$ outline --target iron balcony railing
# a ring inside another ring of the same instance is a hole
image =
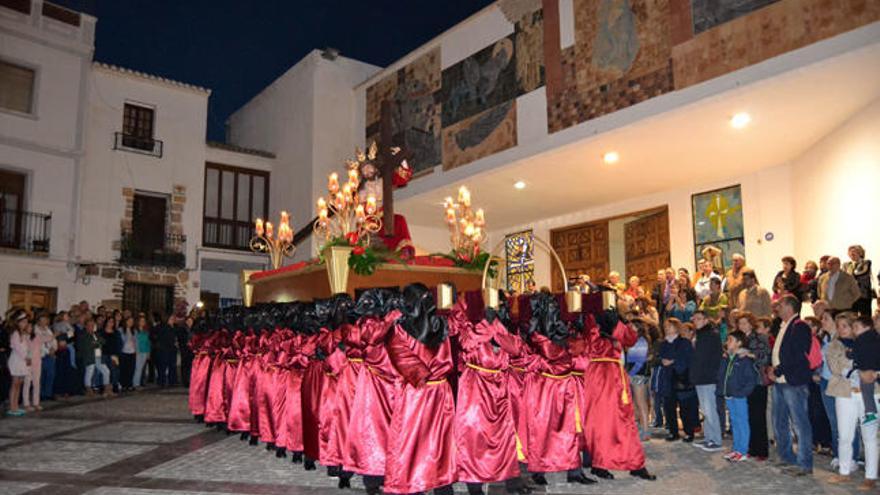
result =
[[[0,247],[34,253],[49,253],[49,248],[51,225],[51,215],[25,211],[0,209]]]
[[[160,140],[129,135],[117,131],[114,135],[114,150],[121,150],[143,154],[161,158],[163,155],[163,142]]]
[[[147,239],[130,232],[124,232],[121,237],[119,262],[125,265],[148,266],[160,266],[180,268],[185,267],[186,261],[186,236],[181,234],[167,234],[159,239]]]

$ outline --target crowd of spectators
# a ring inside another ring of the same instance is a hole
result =
[[[85,300],[69,309],[53,314],[42,312],[33,313],[17,308],[11,308],[0,322],[4,331],[0,333],[0,397],[8,398],[6,415],[21,416],[29,412],[42,410],[41,400],[64,400],[76,395],[109,396],[136,391],[149,384],[165,387],[188,384],[191,364],[193,357],[189,345],[194,323],[200,310],[195,309],[187,315],[185,306],[180,307],[167,318],[157,313],[148,314],[99,306],[93,310]]]

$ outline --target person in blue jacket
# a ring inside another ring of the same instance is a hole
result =
[[[717,393],[725,398],[731,421],[733,433],[733,450],[724,456],[729,462],[739,462],[748,460],[748,450],[750,438],[750,433],[747,398],[752,392],[758,382],[758,376],[754,361],[748,355],[747,338],[742,331],[737,330],[728,334],[726,345],[726,359],[722,360],[718,373]]]
[[[680,320],[670,317],[664,323],[665,339],[660,348],[660,356],[661,368],[658,380],[658,394],[663,400],[668,432],[667,441],[674,441],[680,438],[678,428],[678,413],[680,413],[685,433],[684,442],[691,443],[694,439],[694,432],[699,421],[696,390],[690,380],[689,371],[693,358],[694,351],[693,346],[689,340],[681,336],[682,326]]]

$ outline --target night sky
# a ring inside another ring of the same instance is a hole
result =
[[[51,0],[98,17],[95,60],[101,61],[210,88],[213,92],[210,98],[208,129],[208,139],[223,141],[224,123],[228,116],[315,48],[333,47],[339,49],[341,55],[380,66],[388,65],[492,2],[488,0],[267,0]]]

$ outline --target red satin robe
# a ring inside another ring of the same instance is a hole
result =
[[[342,442],[344,438],[339,438],[336,423],[338,419],[337,413],[339,390],[339,376],[347,366],[348,362],[344,351],[336,348],[325,361],[325,380],[322,392],[320,440],[320,463],[325,466],[343,466]]]
[[[449,317],[450,333],[457,333],[461,347],[462,371],[458,384],[454,429],[457,470],[457,479],[462,482],[479,483],[495,482],[518,477],[520,473],[517,457],[517,438],[508,394],[507,373],[509,358],[507,352],[495,343],[507,339],[509,333],[497,319],[491,324],[484,320],[475,325],[469,322],[459,306]]]
[[[304,374],[309,362],[308,358],[315,353],[314,342],[310,342],[309,338],[301,334],[296,333],[285,345],[287,356],[287,366],[289,373],[285,391],[285,408],[284,417],[286,421],[287,437],[286,448],[292,452],[300,452],[304,451],[303,442],[302,394],[301,392]]]
[[[583,335],[578,335],[569,339],[569,344],[568,348],[572,361],[572,390],[575,396],[576,403],[578,404],[578,410],[583,418],[583,411],[585,411],[586,401],[584,390],[585,373],[589,366],[590,360],[586,352],[586,340]],[[585,439],[583,432],[583,428],[579,428],[578,435],[579,450],[587,450]],[[580,425],[583,426],[583,419]]]
[[[223,395],[224,395],[223,408],[223,414],[226,422],[228,423],[229,413],[231,409],[235,383],[240,366],[240,362],[239,357],[246,338],[242,331],[236,331],[231,340],[229,345],[223,349],[223,355],[227,364],[225,371]]]
[[[619,323],[613,332],[613,339],[602,337],[594,324],[587,334],[587,354],[591,361],[584,378],[585,405],[583,413],[585,439],[594,467],[609,470],[636,470],[645,467],[645,456],[636,425],[632,395],[627,376],[622,367],[622,356],[625,348],[635,345],[637,333],[630,326]]]
[[[529,471],[537,473],[566,471],[580,467],[578,432],[581,420],[579,408],[574,391],[575,383],[570,373],[572,369],[571,357],[566,348],[554,344],[545,336],[535,332],[530,338],[537,360],[535,364],[536,372],[529,375],[526,381],[525,404],[529,412],[528,423],[528,452],[527,461]]]
[[[223,330],[217,333],[214,346],[215,350],[212,359],[211,369],[208,387],[208,393],[205,412],[205,421],[208,423],[227,423],[227,418],[226,413],[227,409],[224,405],[224,395],[226,372],[228,365],[226,359],[226,350],[232,344],[227,330]]]
[[[403,379],[400,396],[393,413],[388,439],[388,455],[386,462],[384,492],[389,493],[406,493],[423,492],[453,483],[456,475],[455,451],[453,428],[455,409],[453,391],[446,377],[453,371],[450,340],[446,339],[437,348],[429,348],[411,336],[399,325],[395,323],[392,335],[387,344],[388,354],[395,369]]]
[[[292,336],[292,332],[288,329],[284,329],[276,332],[277,336],[275,358],[273,365],[275,369],[274,378],[272,385],[273,393],[273,401],[271,413],[272,422],[274,426],[275,434],[273,442],[277,447],[286,448],[288,442],[289,424],[284,415],[285,414],[287,397],[286,390],[289,379],[290,370],[287,365],[288,361],[288,348],[287,343]]]
[[[197,416],[205,414],[209,379],[212,361],[210,353],[213,342],[217,334],[216,332],[209,335],[195,334],[190,342],[190,346],[195,356],[192,365],[189,392],[189,405],[191,413]]]
[[[526,382],[534,375],[532,370],[536,367],[537,360],[530,348],[524,343],[519,335],[511,334],[509,337],[513,343],[513,349],[509,350],[509,366],[507,372],[508,379],[507,384],[511,407],[511,411],[517,436],[518,458],[519,462],[526,462],[528,453],[528,420],[531,410],[525,399]]]
[[[323,361],[311,355],[305,372],[301,389],[302,401],[303,439],[303,450],[308,457],[315,460],[320,459],[321,435],[321,422],[322,392],[326,381]],[[308,336],[316,349],[321,349],[326,353],[328,346],[328,341],[332,340],[331,332],[323,327],[317,335]]]
[[[236,376],[227,424],[228,430],[240,432],[250,432],[252,424],[252,397],[255,387],[255,368],[258,364],[257,347],[257,337],[250,330],[240,351],[239,362],[239,369]]]
[[[280,332],[276,331],[269,335],[265,333],[261,336],[260,343],[261,353],[256,385],[257,392],[256,397],[256,403],[259,419],[257,431],[261,441],[268,443],[274,442],[275,434],[275,427],[272,415],[275,400],[274,396],[275,392],[274,386],[277,369],[275,365],[275,357],[278,340],[277,336]],[[254,431],[253,424],[250,431]]]
[[[346,325],[343,329],[342,336],[345,347],[344,355],[342,360],[331,360],[331,363],[337,366],[334,372],[337,376],[335,408],[333,410],[332,430],[330,434],[331,450],[338,452],[337,465],[343,465],[345,461],[349,433],[348,431],[353,409],[353,404],[359,374],[363,367],[364,346],[359,325]]]
[[[356,413],[351,415],[343,456],[343,469],[362,475],[383,476],[385,472],[387,455],[389,451],[388,438],[392,417],[400,392],[400,381],[387,353],[385,342],[394,322],[402,314],[397,310],[392,310],[384,318],[370,317],[361,318],[357,324],[363,346],[363,365],[358,374],[351,409]]]

